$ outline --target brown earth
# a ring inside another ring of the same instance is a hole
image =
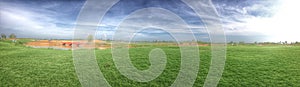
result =
[[[71,49],[73,45],[76,49],[76,47],[83,47],[92,48],[105,49],[110,48],[110,45],[108,44],[104,41],[98,40],[94,40],[95,44],[89,44],[85,41],[80,41],[64,40],[37,40],[39,41],[34,41],[26,43],[25,45],[28,46],[36,48],[58,48],[67,49]],[[73,44],[77,43],[76,44],[76,45]]]
[[[89,48],[94,49],[92,48],[102,49],[106,49],[111,48],[111,44],[108,43],[108,42],[100,40],[94,40],[94,44],[92,43],[87,43],[87,41],[80,40],[76,41],[68,40],[36,40],[38,41],[34,41],[26,43],[25,45],[30,47],[39,48],[47,48],[64,49],[72,49],[72,46],[74,46],[74,48]],[[162,43],[158,43],[160,44],[155,44],[153,45],[164,46],[186,46],[193,45],[190,43],[184,43],[177,45],[178,44]],[[131,44],[133,45],[129,45],[128,48],[137,47],[141,47],[138,45]],[[198,46],[209,46],[209,44],[198,44]],[[143,45],[142,47],[144,47]]]

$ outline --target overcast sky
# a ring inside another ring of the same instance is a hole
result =
[[[298,20],[300,19],[299,15],[300,1],[298,0],[212,0],[213,3],[218,13],[221,17],[223,23],[223,27],[228,41],[243,41],[247,42],[262,41],[272,41],[276,42],[281,41],[300,41],[300,29]],[[76,19],[81,9],[85,2],[84,0],[0,0],[0,33],[4,33],[7,35],[14,33],[21,38],[31,38],[54,39],[71,39],[74,32],[73,30],[76,23]],[[209,41],[209,36],[201,20],[189,6],[179,0],[121,0],[107,12],[97,30],[96,38],[111,39],[115,32],[118,26],[127,16],[140,9],[151,7],[157,7],[166,9],[182,18],[190,27],[198,40],[205,41]],[[168,33],[159,29],[153,28],[149,28],[138,33],[134,39],[139,40],[173,40]],[[186,35],[185,31],[179,31],[177,34]],[[166,23],[166,21],[156,21],[159,23]]]

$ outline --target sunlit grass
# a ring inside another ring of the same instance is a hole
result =
[[[294,86],[300,86],[300,62],[300,47],[272,46],[229,46],[227,50],[227,57],[225,69],[222,77],[218,86],[242,86],[240,87],[249,86]],[[76,75],[72,57],[72,51],[47,49],[36,49],[12,44],[9,42],[0,42],[0,86],[72,86],[72,87],[81,85]],[[118,86],[128,87],[137,86],[170,86],[175,80],[180,68],[180,50],[176,47],[161,47],[167,55],[167,63],[166,68],[162,74],[157,78],[149,82],[144,83],[131,80],[120,74],[120,73],[116,68],[112,59],[110,50],[96,50],[98,64],[106,79],[113,87]],[[141,70],[149,69],[150,63],[148,60],[148,54],[154,47],[147,48],[130,48],[130,54],[133,65]],[[200,47],[200,67],[197,79],[194,86],[203,86],[210,64],[210,47]]]

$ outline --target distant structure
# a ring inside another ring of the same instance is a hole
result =
[[[70,47],[74,46],[78,47],[82,44],[84,43],[76,42],[69,41],[65,41],[60,43],[62,44],[60,45],[66,46],[70,46]]]

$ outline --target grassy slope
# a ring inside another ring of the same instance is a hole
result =
[[[223,77],[220,82],[219,86],[300,86],[300,62],[300,47],[268,47],[246,46],[237,46],[235,47],[228,47],[226,65]],[[15,46],[6,42],[0,42],[0,86],[81,86],[76,76],[72,60],[71,51],[67,51],[47,49],[35,49],[19,46]],[[169,86],[175,79],[180,67],[180,51],[176,48],[170,48],[164,47],[162,48],[168,56],[168,62],[165,71],[156,79],[147,83],[136,82],[128,79],[120,74],[114,66],[113,61],[111,57],[110,50],[97,50],[97,59],[101,70],[106,78],[113,87],[116,86]],[[150,64],[147,58],[148,54],[151,50],[151,48],[134,48],[130,50],[130,54],[133,64],[139,69],[143,70],[147,69]],[[200,47],[201,62],[200,69],[195,86],[202,86],[204,82],[208,69],[210,61],[210,51],[208,47]]]
[[[26,86],[24,87],[31,86],[52,86],[50,85],[57,86],[76,86],[80,85],[80,84],[76,76],[75,71],[73,65],[71,54],[71,51],[66,51],[46,49],[34,49],[25,47],[15,46],[11,44],[0,42],[0,75],[1,73],[0,80],[0,86]]]

